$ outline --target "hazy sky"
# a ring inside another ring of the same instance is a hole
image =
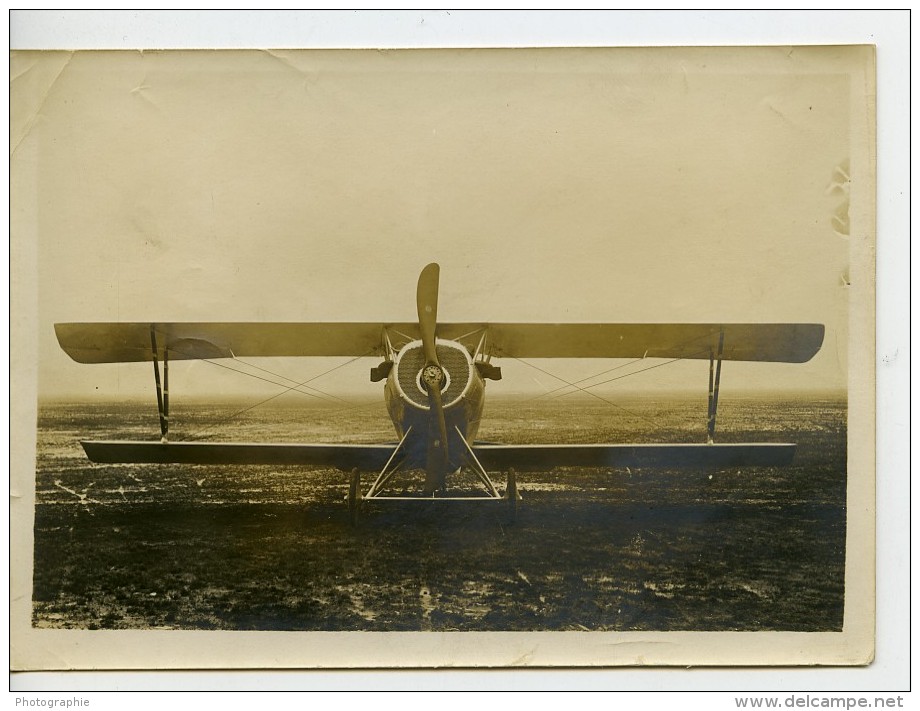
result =
[[[853,136],[854,107],[867,106],[859,91],[867,57],[863,48],[818,49],[453,51],[15,53],[11,61],[13,170],[20,215],[38,245],[39,396],[122,397],[154,394],[150,364],[86,366],[74,363],[57,347],[52,324],[62,321],[382,321],[415,319],[415,280],[426,262],[441,263],[441,321],[815,322],[827,324],[825,347],[806,365],[727,364],[722,387],[841,388],[845,386],[850,238],[835,218],[846,195],[832,186],[842,166],[866,183],[865,132]],[[200,362],[172,367],[173,398],[214,392],[273,393],[279,389]],[[707,364],[698,362],[657,369],[597,391],[707,383]],[[560,382],[522,364],[504,361],[505,381],[489,384],[490,393],[550,390]],[[363,359],[316,383],[331,391],[376,394]],[[347,359],[320,359],[261,364],[303,380]],[[610,367],[611,362],[539,362],[538,366],[572,379]]]

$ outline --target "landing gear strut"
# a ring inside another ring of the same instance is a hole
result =
[[[351,526],[357,525],[360,503],[360,473],[357,469],[353,469],[351,473],[349,490],[348,495],[348,507]]]
[[[507,484],[504,498],[507,502],[508,517],[510,523],[516,523],[518,504],[520,497],[517,489],[515,469],[511,468],[508,472],[507,477]]]

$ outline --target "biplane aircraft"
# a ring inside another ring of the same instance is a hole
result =
[[[153,362],[160,426],[160,441],[81,441],[88,458],[97,463],[255,464],[329,466],[350,472],[348,503],[353,520],[364,500],[442,499],[504,501],[513,515],[519,500],[515,471],[572,466],[582,467],[651,466],[685,467],[772,466],[791,463],[796,447],[791,443],[714,443],[722,361],[807,362],[819,351],[825,335],[823,324],[438,323],[439,265],[430,263],[422,270],[417,286],[418,323],[56,323],[57,340],[68,355],[79,363]],[[476,442],[487,380],[501,380],[501,369],[491,361],[498,358],[625,358],[700,359],[709,361],[708,431],[707,442],[671,444],[598,443],[513,445]],[[399,442],[384,444],[173,442],[169,440],[169,363],[176,360],[232,358],[246,356],[361,356],[371,353],[383,359],[370,371],[371,382],[384,382],[384,399]],[[446,489],[447,479],[464,468],[476,475],[484,490],[477,496],[457,496]],[[424,472],[424,485],[416,496],[388,493],[388,485],[398,471]],[[506,472],[506,487],[500,493],[491,473]],[[366,491],[360,486],[363,471],[377,474]]]

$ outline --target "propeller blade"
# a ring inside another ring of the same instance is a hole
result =
[[[431,263],[424,268],[419,277],[417,288],[417,307],[419,323],[425,357],[428,364],[439,364],[435,346],[435,336],[437,321],[439,278],[439,264]]]
[[[443,488],[448,463],[447,432],[441,389],[444,379],[444,374],[439,362],[436,349],[436,336],[439,286],[439,264],[431,263],[424,268],[419,277],[417,288],[417,309],[422,342],[426,363],[422,377],[428,391],[429,409],[429,426],[425,490],[431,492]]]
[[[429,434],[426,469],[426,490],[433,491],[443,488],[447,469],[448,454],[447,447],[447,430],[440,388],[436,385],[429,384],[428,388],[430,409]]]

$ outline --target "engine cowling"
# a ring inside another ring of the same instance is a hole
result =
[[[436,339],[436,349],[440,365],[444,375],[441,387],[442,399],[445,410],[459,404],[468,393],[476,377],[476,373],[471,356],[465,347],[455,341]],[[410,406],[425,411],[429,411],[429,399],[427,387],[422,379],[426,363],[425,355],[421,339],[409,343],[397,354],[391,374],[396,393]]]
[[[400,439],[411,429],[411,433],[404,446],[409,456],[407,467],[425,467],[431,419],[428,390],[422,379],[427,363],[421,340],[416,340],[407,344],[395,355],[388,373],[385,391],[387,408],[397,434]],[[444,375],[441,392],[447,430],[450,468],[457,468],[462,462],[466,446],[459,438],[471,443],[477,433],[484,403],[484,381],[467,348],[455,341],[436,339],[437,356]]]

